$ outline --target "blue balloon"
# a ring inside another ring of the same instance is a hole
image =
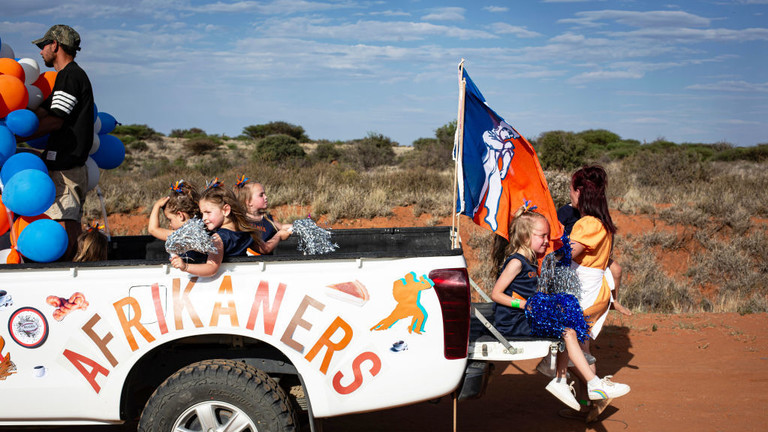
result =
[[[35,169],[28,169],[15,173],[5,185],[2,196],[3,202],[7,208],[16,214],[24,216],[36,216],[45,212],[54,202],[56,193],[54,184],[50,177],[45,173]]]
[[[97,133],[101,135],[111,133],[115,128],[117,123],[115,118],[111,114],[104,112],[99,112],[98,116],[101,121],[101,128]]]
[[[125,158],[125,147],[120,139],[112,135],[99,135],[100,144],[99,148],[91,157],[101,169],[113,169],[119,166]]]
[[[15,110],[9,113],[6,118],[6,124],[7,128],[17,135],[23,137],[27,137],[33,134],[38,128],[39,124],[39,120],[35,114],[35,113],[27,109],[18,109],[20,110]]]
[[[48,134],[47,134],[40,137],[30,140],[26,141],[26,145],[27,144],[31,147],[37,149],[44,149],[47,147],[49,136]]]
[[[19,252],[24,256],[36,262],[52,262],[60,258],[66,251],[68,244],[68,239],[66,231],[58,222],[48,219],[40,219],[33,222],[26,226],[19,236],[17,244]]]
[[[5,163],[6,160],[11,157],[15,153],[16,149],[16,140],[13,132],[5,126],[0,125],[0,165]]]
[[[0,180],[2,180],[3,184],[7,184],[15,174],[24,170],[32,169],[40,171],[47,175],[48,171],[46,165],[40,157],[32,153],[25,152],[15,154],[7,159],[0,170]]]

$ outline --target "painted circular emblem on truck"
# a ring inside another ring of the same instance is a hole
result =
[[[16,343],[26,348],[36,348],[42,345],[46,341],[49,330],[47,321],[43,314],[35,308],[29,307],[23,307],[14,312],[10,317],[8,325],[9,334]]]

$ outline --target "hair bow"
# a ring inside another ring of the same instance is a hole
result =
[[[206,182],[206,190],[219,187],[222,185],[222,184],[217,176],[213,180],[209,181]]]
[[[236,184],[235,184],[238,188],[242,188],[248,183],[250,179],[243,174],[244,175],[242,175],[236,179]]]
[[[531,212],[537,209],[537,206],[532,204],[530,200],[525,200],[524,198],[524,205],[523,203],[524,211],[525,212]]]
[[[183,193],[183,188],[185,184],[184,180],[182,179],[175,182],[174,183],[170,188],[173,192],[179,193]]]
[[[87,229],[88,233],[94,230],[98,230],[100,231],[105,229],[105,225],[104,224],[100,224],[98,221],[94,220],[95,221],[91,221]]]

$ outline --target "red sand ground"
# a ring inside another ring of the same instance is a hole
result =
[[[683,432],[706,431],[768,431],[768,390],[768,357],[767,314],[741,315],[735,314],[688,314],[684,315],[642,314],[624,318],[613,310],[592,352],[598,357],[598,375],[614,374],[614,381],[630,384],[632,391],[609,406],[597,422],[587,425],[580,421],[558,417],[558,411],[565,407],[544,389],[548,379],[535,372],[536,360],[512,364],[498,363],[485,395],[480,399],[458,403],[457,431],[670,431]],[[424,403],[383,411],[325,419],[322,426],[325,432],[352,431],[452,431],[453,405],[449,395],[436,403]],[[338,221],[333,228],[408,226],[424,225],[430,218],[427,214],[415,219],[410,208],[398,208],[393,217],[362,221]],[[617,211],[617,224],[623,232],[641,232],[654,229],[653,223],[645,218],[620,215]],[[122,234],[139,234],[146,223],[146,216],[129,218],[118,216],[109,220],[112,227],[120,226]],[[667,273],[681,272],[688,265],[686,256],[669,256],[662,266]],[[51,429],[64,432],[87,431],[116,431],[110,427],[70,427]],[[476,228],[465,220],[462,225],[462,237],[466,240]],[[466,253],[470,267],[477,259],[468,248]],[[656,228],[673,229],[657,223]],[[439,223],[451,224],[449,219]]]

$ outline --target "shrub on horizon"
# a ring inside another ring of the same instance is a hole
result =
[[[272,135],[288,135],[300,142],[305,142],[310,141],[309,137],[307,136],[303,127],[282,121],[275,121],[265,124],[254,125],[243,127],[243,135],[257,140]]]
[[[306,154],[296,138],[285,134],[278,134],[274,135],[270,135],[257,141],[253,156],[254,160],[280,162],[292,159],[302,159],[306,157]]]

